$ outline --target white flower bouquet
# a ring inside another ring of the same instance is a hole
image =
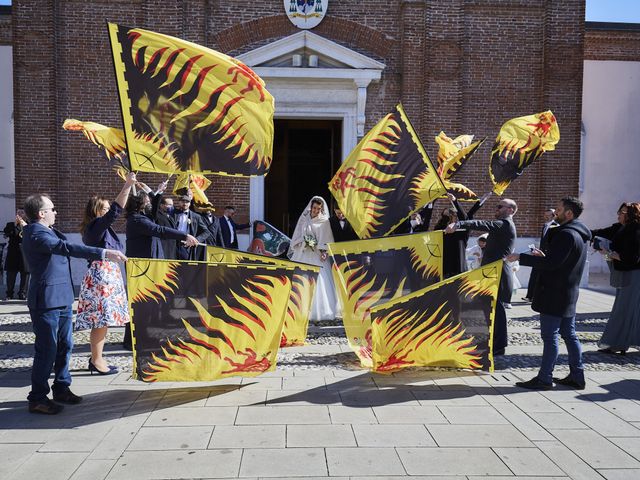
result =
[[[311,250],[315,252],[315,249],[318,243],[317,238],[313,235],[305,235],[304,237],[305,247],[307,247],[311,249]]]

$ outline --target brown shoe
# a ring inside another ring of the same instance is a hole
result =
[[[28,408],[30,413],[36,413],[48,415],[54,415],[59,413],[63,410],[63,406],[56,403],[47,398],[45,400],[37,402],[29,402]]]

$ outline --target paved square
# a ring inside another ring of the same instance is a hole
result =
[[[212,382],[147,384],[131,379],[129,371],[108,377],[86,375],[87,346],[78,341],[74,355],[74,391],[85,396],[82,405],[67,406],[62,414],[53,417],[30,415],[26,410],[31,349],[7,343],[6,355],[25,356],[25,367],[0,370],[0,479],[50,478],[67,480],[271,478],[277,479],[396,480],[403,478],[441,480],[640,479],[640,355],[631,351],[620,364],[606,362],[621,361],[594,353],[595,343],[584,343],[587,387],[583,392],[560,387],[544,393],[515,388],[514,382],[534,376],[540,359],[541,343],[515,344],[507,350],[508,355],[496,360],[496,372],[409,369],[389,375],[376,375],[361,369],[339,336],[336,345],[317,344],[280,351],[281,363],[276,371],[254,378],[231,378]],[[537,322],[528,306],[515,303],[509,314],[510,332],[538,338]],[[29,325],[23,305],[0,306],[0,317],[11,329]],[[583,306],[582,313],[609,311],[613,297],[582,290],[590,306]],[[561,347],[559,374],[566,370],[566,356]],[[115,350],[112,354],[130,363],[130,354]],[[578,331],[588,332],[590,327],[578,320]]]

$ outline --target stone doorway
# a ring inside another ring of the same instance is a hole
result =
[[[288,235],[292,234],[299,216],[313,195],[321,195],[331,206],[331,196],[327,185],[341,164],[342,136],[342,120],[275,119],[274,155],[271,169],[265,180],[264,196],[265,220]]]

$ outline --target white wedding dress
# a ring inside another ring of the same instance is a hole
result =
[[[333,320],[339,312],[339,308],[331,272],[331,265],[328,257],[325,261],[321,261],[321,251],[327,251],[327,244],[334,241],[332,232],[330,227],[327,203],[320,197],[313,197],[298,220],[290,245],[288,255],[291,260],[304,263],[316,265],[321,267],[309,318],[311,320]],[[319,200],[322,204],[322,211],[315,217],[311,217],[311,205],[314,200]],[[316,244],[312,246],[314,238]]]

